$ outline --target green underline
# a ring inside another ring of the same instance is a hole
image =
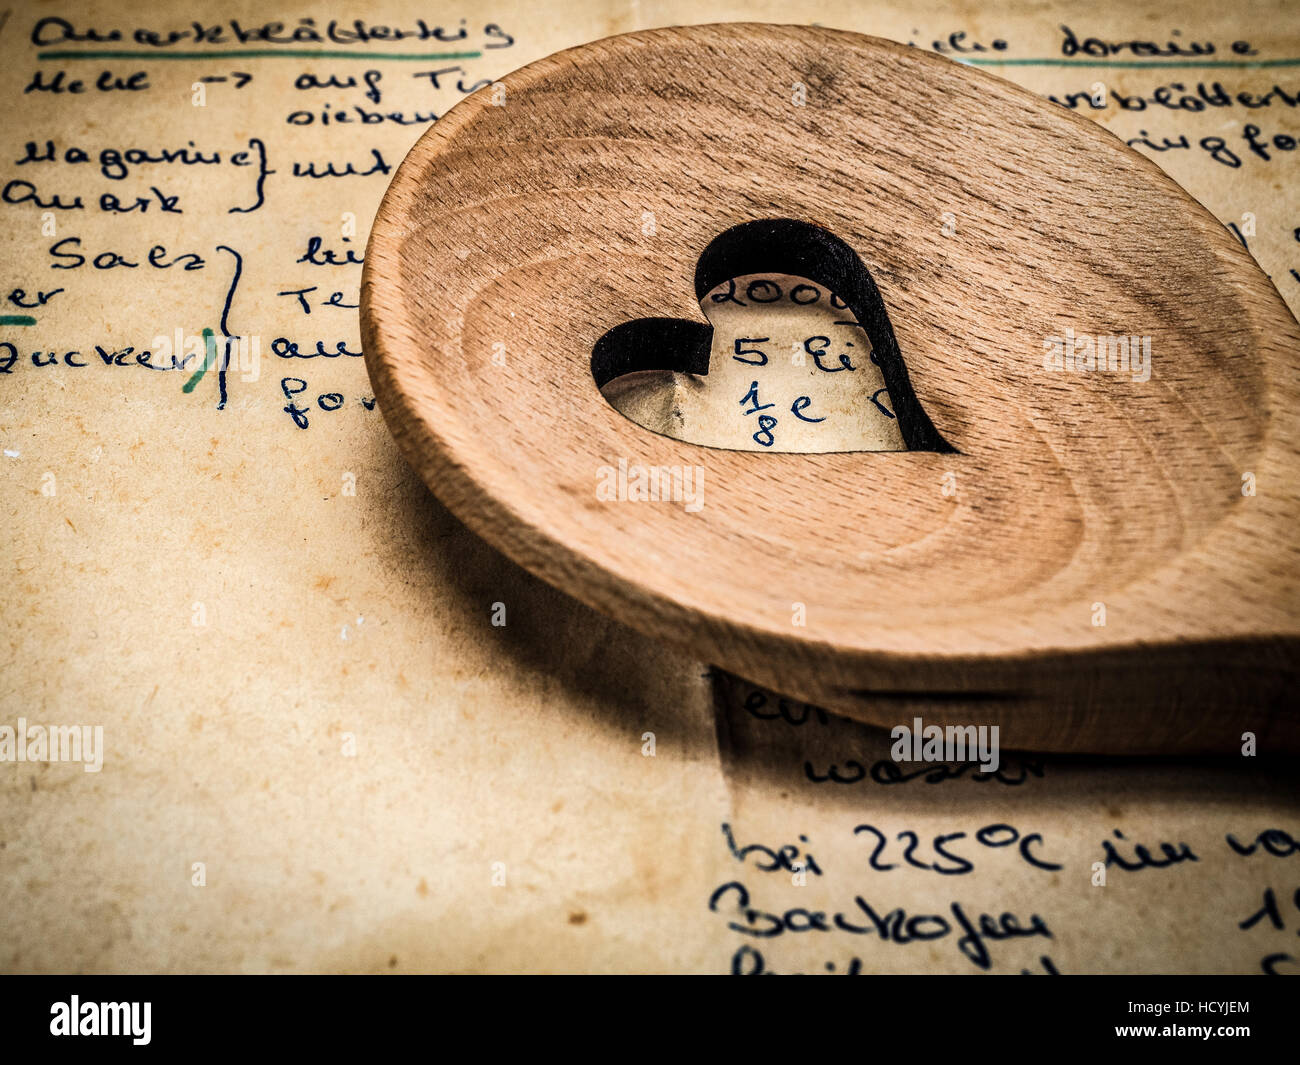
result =
[[[25,326],[36,325],[35,317],[23,315],[0,315],[0,325],[20,325]]]
[[[157,52],[126,50],[108,50],[86,51],[72,50],[39,52],[38,60],[98,59],[189,60],[219,60],[229,58],[276,58],[391,60],[427,61],[482,58],[481,51],[438,53],[390,53],[288,49],[244,49],[220,51]]]
[[[1219,68],[1246,69],[1270,67],[1287,67],[1300,66],[1300,58],[1292,58],[1257,60],[1183,60],[1179,59],[1163,60],[1130,60],[1043,58],[980,58],[952,57],[963,63],[980,66],[1031,66],[1092,68],[1101,67],[1143,69],[1176,68]]]

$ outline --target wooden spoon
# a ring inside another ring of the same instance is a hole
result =
[[[467,98],[425,133],[398,170],[374,222],[366,255],[361,316],[367,367],[382,411],[403,453],[440,499],[475,531],[532,572],[603,612],[755,681],[868,722],[999,725],[1004,747],[1121,753],[1196,752],[1263,754],[1298,750],[1300,329],[1269,280],[1221,225],[1156,166],[1096,125],[980,70],[882,40],[829,29],[739,24],[643,31],[596,42],[536,62]],[[879,353],[908,451],[796,454],[712,449],[646,430],[606,403],[597,377],[648,369],[707,377],[710,333],[699,285],[769,268],[839,286]],[[657,501],[637,498],[649,468],[661,471]],[[705,255],[720,237],[745,230],[722,257]]]

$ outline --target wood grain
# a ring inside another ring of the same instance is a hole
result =
[[[1240,752],[1242,732],[1256,732],[1261,753],[1300,749],[1296,670],[1300,645],[1296,548],[1300,329],[1265,276],[1224,228],[1155,166],[1091,123],[981,71],[881,40],[826,29],[735,24],[638,32],[561,52],[504,78],[504,90],[471,95],[424,134],[396,174],[371,231],[361,295],[365,359],[382,411],[403,453],[439,497],[477,533],[539,576],[603,611],[757,682],[873,723],[999,724],[1004,747],[1111,752]],[[689,281],[702,248],[727,227],[762,218],[795,218],[825,227],[856,250],[882,291],[917,396],[959,454],[903,452],[797,455],[715,450],[653,434],[611,409],[590,379],[591,348],[612,326],[636,317],[704,319]],[[1053,373],[1043,368],[1044,340],[1064,333],[1151,337],[1151,379],[1121,372]],[[599,469],[620,461],[704,469],[704,507],[597,499]]]

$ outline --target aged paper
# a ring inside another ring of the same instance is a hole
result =
[[[1159,162],[1244,241],[1294,309],[1299,305],[1300,18],[1282,2],[1244,11],[1138,3],[994,13],[967,4],[711,3],[572,4],[558,16],[519,1],[475,7],[388,0],[365,7],[223,3],[202,12],[178,3],[16,4],[3,19],[3,309],[0,313],[0,498],[8,524],[0,717],[15,743],[0,765],[0,967],[7,971],[507,971],[890,972],[1283,971],[1300,969],[1300,816],[1288,769],[1247,756],[1212,765],[1111,763],[1004,755],[996,771],[893,762],[888,736],[726,677],[577,605],[497,555],[452,518],[409,471],[387,434],[362,367],[355,305],[367,229],[392,170],[423,129],[466,95],[530,60],[600,36],[650,26],[739,19],[830,24],[954,53],[1091,116]]]

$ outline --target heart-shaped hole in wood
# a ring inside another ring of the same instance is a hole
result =
[[[591,362],[594,380],[608,402],[631,420],[652,431],[699,445],[726,449],[800,453],[920,450],[954,452],[934,427],[912,389],[882,298],[863,262],[849,246],[821,227],[788,218],[743,223],[715,237],[698,260],[694,286],[708,324],[673,318],[643,318],[623,323],[604,334],[594,347]]]

